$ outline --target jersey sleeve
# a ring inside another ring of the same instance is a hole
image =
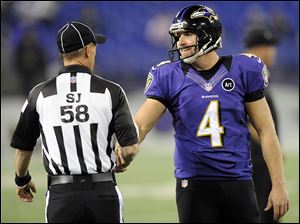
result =
[[[167,86],[168,81],[166,80],[166,76],[160,67],[161,63],[157,66],[153,66],[148,74],[145,88],[144,93],[147,98],[150,98],[155,99],[159,101],[167,107],[168,107],[168,84]]]
[[[244,76],[245,84],[245,101],[248,102],[254,101],[260,99],[264,96],[263,91],[268,85],[269,84],[268,80],[269,74],[268,70],[266,66],[262,61],[262,60],[254,55],[250,55],[249,61],[248,59],[244,64],[245,68]]]
[[[255,56],[253,56],[249,62],[248,66],[247,64],[246,79],[246,94],[248,94],[267,87],[269,83],[268,80],[268,70],[266,66],[262,61],[261,59]]]
[[[112,96],[113,98],[113,128],[115,133],[118,140],[118,143],[123,147],[131,145],[138,143],[137,132],[132,116],[131,112],[126,95],[122,88],[120,86],[116,92],[116,96]]]
[[[31,91],[22,108],[19,120],[11,141],[10,145],[11,147],[23,150],[29,151],[33,151],[34,146],[36,145],[36,141],[40,134],[39,125],[39,116],[36,110],[36,103],[38,91],[38,88],[36,88]]]

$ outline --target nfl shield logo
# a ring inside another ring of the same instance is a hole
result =
[[[182,188],[186,188],[188,185],[188,180],[184,179],[183,181],[182,179]]]
[[[205,85],[205,89],[208,93],[209,92],[211,91],[213,87],[212,84],[208,83],[206,83]]]
[[[70,78],[70,82],[73,84],[76,83],[76,76],[71,76]]]

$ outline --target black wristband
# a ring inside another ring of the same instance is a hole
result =
[[[29,173],[29,170],[26,175],[22,177],[20,177],[16,174],[18,173],[15,173],[15,182],[18,187],[21,187],[29,183],[31,179],[31,177]]]

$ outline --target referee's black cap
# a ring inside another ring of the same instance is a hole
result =
[[[246,48],[249,48],[260,45],[264,45],[273,46],[278,44],[279,42],[279,38],[275,36],[273,32],[270,29],[266,28],[254,28],[250,30],[249,30],[245,36],[244,40],[244,44]]]
[[[81,22],[73,21],[66,23],[58,32],[57,35],[57,44],[58,48],[61,53],[67,53],[75,51],[82,48],[92,42],[95,43],[102,44],[106,41],[106,37],[102,34],[95,34],[92,30],[88,25]]]

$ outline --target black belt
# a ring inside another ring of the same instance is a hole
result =
[[[83,175],[48,175],[48,186],[52,185],[63,184],[73,183],[77,183],[96,182],[103,182],[114,181],[113,176],[111,172],[106,173],[89,174]]]

